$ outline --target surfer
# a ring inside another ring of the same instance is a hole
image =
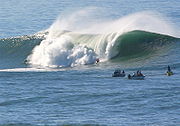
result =
[[[96,64],[98,64],[100,61],[98,57],[96,60]]]
[[[131,79],[131,75],[129,73],[128,75],[128,79]]]
[[[125,74],[125,71],[123,69],[122,74]]]
[[[171,69],[169,65],[168,66],[168,72],[171,72]]]
[[[26,58],[24,61],[24,64],[28,64],[28,60]]]
[[[139,76],[143,76],[143,75],[140,70],[138,70],[136,75]]]
[[[166,73],[167,76],[169,76],[173,75],[173,71],[172,73],[170,66],[168,64],[168,69]]]

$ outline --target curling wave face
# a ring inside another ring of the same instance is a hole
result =
[[[154,52],[168,47],[180,39],[171,36],[176,36],[171,28],[167,24],[156,17],[154,17],[143,12],[124,17],[115,21],[107,22],[98,25],[96,24],[91,25],[91,27],[85,30],[81,28],[75,29],[66,21],[66,24],[62,23],[62,19],[59,19],[49,28],[47,32],[42,33],[31,36],[25,36],[0,40],[0,53],[4,55],[0,55],[2,64],[5,64],[15,58],[17,63],[13,63],[14,65],[21,64],[25,60],[27,64],[30,64],[31,66],[50,67],[72,67],[80,65],[94,64],[97,58],[100,58],[101,61],[105,61],[113,59],[119,59],[119,57],[129,57],[135,55],[140,56],[154,53]],[[162,24],[163,29],[157,25]],[[146,20],[141,19],[145,15]],[[72,25],[79,23],[73,23],[70,17]],[[148,18],[152,23],[147,22]],[[158,26],[156,31],[156,26]]]
[[[52,67],[69,67],[69,66],[73,67],[78,65],[91,64],[95,63],[96,59],[99,58],[105,61],[107,60],[114,59],[121,57],[141,54],[145,55],[150,54],[161,49],[162,49],[172,43],[177,39],[170,36],[153,33],[142,31],[133,31],[122,34],[114,33],[105,35],[95,34],[96,35],[88,34],[78,34],[70,32],[66,32],[62,34],[58,38],[54,39],[47,39],[42,41],[40,45],[36,46],[31,55],[27,58],[29,63],[35,65],[42,66],[47,67],[45,66]]]

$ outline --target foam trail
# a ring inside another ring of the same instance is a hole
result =
[[[116,41],[119,36],[130,31],[137,30],[142,30],[146,31],[174,36],[176,36],[176,31],[175,33],[169,24],[157,16],[150,12],[142,12],[129,15],[116,20],[110,21],[106,21],[99,23],[94,23],[97,21],[92,21],[88,22],[84,21],[84,17],[92,17],[92,11],[81,10],[63,18],[58,18],[52,25],[49,29],[49,33],[44,41],[43,40],[39,46],[35,47],[31,55],[27,59],[30,64],[39,66],[58,67],[66,67],[71,66],[71,67],[84,64],[92,64],[96,62],[97,57],[108,60],[115,56],[120,52],[115,48],[118,44]]]

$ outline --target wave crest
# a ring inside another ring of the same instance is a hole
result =
[[[148,12],[142,12],[129,15],[116,20],[110,21],[104,21],[100,23],[87,23],[83,20],[84,14],[86,18],[89,14],[85,11],[81,11],[77,13],[76,12],[69,16],[56,20],[48,30],[44,32],[37,34],[33,36],[26,36],[14,38],[4,39],[0,40],[0,58],[10,58],[7,60],[1,60],[1,64],[5,64],[10,61],[9,59],[20,57],[18,61],[22,63],[25,58],[27,62],[33,66],[52,67],[72,67],[80,65],[93,64],[98,57],[102,61],[106,61],[111,59],[139,54],[153,53],[154,51],[162,48],[166,46],[177,38],[171,36],[176,36],[176,32],[172,29],[170,25],[160,18]],[[17,63],[12,63],[15,65]],[[77,25],[82,24],[79,26]]]
[[[30,55],[27,59],[30,64],[39,66],[48,67],[69,67],[69,66],[73,67],[79,65],[90,64],[94,63],[96,59],[96,55],[94,51],[86,46],[82,45],[74,45],[70,36],[64,35],[62,35],[62,36],[56,39],[53,39],[43,40],[39,46],[36,46],[34,50],[33,51],[32,55]]]

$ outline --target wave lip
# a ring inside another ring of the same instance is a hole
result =
[[[176,38],[171,36],[165,35],[149,32],[137,30],[133,31],[132,31],[119,36],[116,41],[117,47],[116,45],[116,50],[119,50],[117,56],[130,56],[138,54],[146,55],[145,54],[153,53],[156,51],[163,49],[172,45],[176,42],[174,41],[178,39]],[[115,50],[114,48],[113,50]]]
[[[94,64],[97,58],[100,58],[101,61],[105,61],[113,59],[116,59],[120,57],[130,57],[134,55],[140,56],[150,54],[156,51],[171,47],[179,39],[171,36],[155,33],[144,31],[139,30],[135,30],[121,34],[117,33],[103,34],[83,34],[66,31],[64,31],[61,35],[56,38],[38,38],[29,36],[16,38],[6,39],[1,40],[1,50],[2,57],[0,54],[1,60],[1,66],[3,63],[7,66],[7,63],[12,63],[13,59],[13,65],[21,64],[25,61],[32,66],[49,67],[72,67],[80,65]]]
[[[99,58],[101,62],[119,58],[120,57],[130,57],[134,55],[141,56],[153,53],[158,50],[162,50],[171,46],[173,42],[180,39],[173,37],[175,35],[173,29],[164,21],[151,13],[145,12],[138,13],[132,14],[113,21],[105,21],[99,24],[89,24],[87,28],[78,27],[79,21],[83,22],[80,17],[82,16],[78,12],[78,17],[75,16],[77,15],[69,16],[71,20],[69,23],[69,18],[59,19],[47,30],[38,34],[30,36],[26,36],[4,39],[0,39],[0,56],[1,60],[0,63],[4,65],[15,66],[19,65],[24,67],[28,64],[32,67],[61,67],[59,68],[68,67],[72,67],[81,65],[94,64],[97,58]],[[87,15],[89,13],[82,13]],[[27,64],[22,63],[26,61]],[[12,62],[13,58],[15,61]]]

